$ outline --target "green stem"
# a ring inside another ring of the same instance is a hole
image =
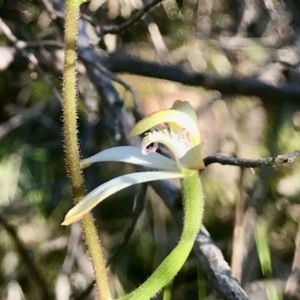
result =
[[[184,218],[183,231],[179,243],[145,282],[135,290],[129,294],[124,296],[119,300],[148,300],[156,294],[171,281],[181,268],[187,259],[192,249],[196,236],[199,231],[201,226],[204,206],[202,187],[198,172],[194,172],[183,179],[182,186],[184,203]]]
[[[77,55],[76,54],[76,47],[79,12],[79,8],[81,1],[77,0],[67,0],[65,11],[65,58],[63,80],[63,116],[65,144],[67,164],[72,189],[75,203],[78,203],[85,195],[84,183],[80,167],[79,151],[77,138],[76,109],[76,67],[75,67]],[[87,214],[82,221],[83,232],[94,271],[96,283],[100,299],[107,300],[112,299],[110,292],[104,259],[94,223],[91,214]]]
[[[169,284],[168,282],[168,285],[164,287],[163,296],[163,300],[171,300],[172,294],[173,281],[172,280]]]

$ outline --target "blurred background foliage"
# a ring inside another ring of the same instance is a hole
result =
[[[63,0],[0,0],[0,249],[0,299],[95,299],[94,293],[87,290],[92,281],[92,273],[78,227],[66,228],[59,225],[72,205],[69,184],[65,169],[60,97],[63,57]],[[152,1],[132,0],[92,0],[82,4],[82,15],[87,24],[87,32],[92,48],[103,56],[113,53],[137,57],[143,60],[179,66],[190,72],[204,72],[229,80],[231,75],[241,78],[250,77],[273,86],[299,86],[299,25],[300,6],[298,0],[203,0],[165,0],[124,31],[98,38],[101,28],[111,25],[121,25]],[[288,280],[300,264],[295,245],[300,215],[300,159],[288,164],[252,169],[216,164],[210,166],[201,174],[206,196],[204,224],[232,267],[232,272],[253,299],[272,299],[265,282],[273,284],[277,296],[290,289]],[[107,76],[125,109],[134,115],[138,107],[143,114],[170,107],[176,99],[188,100],[196,109],[204,142],[204,157],[218,153],[241,158],[261,158],[300,149],[300,92],[297,101],[286,98],[281,101],[266,97],[262,99],[239,93],[240,87],[225,96],[214,90],[184,85],[170,81],[121,72],[118,80],[111,75]],[[175,245],[180,235],[180,230],[169,211],[151,187],[143,186],[122,191],[97,207],[94,212],[100,236],[110,263],[111,286],[115,296],[134,288],[144,280]],[[113,115],[104,94],[100,94],[89,76],[87,67],[79,58],[78,67],[79,124],[78,131],[83,157],[122,143]],[[198,262],[191,256],[171,287],[171,299],[219,299]],[[106,163],[84,170],[88,190],[118,175],[133,171],[130,166],[114,163]],[[258,234],[264,254],[257,255],[255,235],[258,218],[263,221],[264,234]],[[125,231],[132,226],[132,233],[123,242]],[[155,298],[162,299],[162,293]],[[124,82],[133,90],[128,90]]]

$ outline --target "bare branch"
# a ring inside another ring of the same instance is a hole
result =
[[[14,116],[13,116],[6,121],[0,124],[0,139],[7,135],[12,131],[19,127],[29,120],[37,119],[39,121],[45,126],[49,128],[56,134],[61,137],[62,133],[56,122],[46,115],[44,111],[46,107],[46,103],[40,102],[29,108],[18,109]]]
[[[214,243],[210,235],[203,225],[200,233],[197,235],[193,249],[195,254],[201,265],[205,271],[210,281],[213,285],[217,292],[220,297],[225,300],[247,300],[248,296],[231,273],[231,270],[228,264],[225,260],[223,255],[221,251]]]
[[[117,259],[121,252],[127,245],[135,229],[136,224],[144,208],[146,191],[147,191],[147,184],[141,184],[137,193],[135,197],[135,203],[134,208],[132,214],[132,219],[130,224],[127,228],[124,235],[123,240],[120,244],[110,255],[107,261],[106,265],[109,266],[113,261]]]
[[[152,8],[161,2],[163,1],[161,0],[153,0],[144,6],[139,10],[133,13],[131,17],[123,23],[119,25],[106,26],[102,27],[99,35],[100,39],[105,35],[110,33],[111,34],[116,34],[120,33],[124,31],[135,23],[142,19],[151,9]]]
[[[243,289],[232,275],[231,270],[221,251],[214,243],[209,233],[203,225],[196,238],[193,249],[194,253],[208,277],[210,281],[220,297],[225,300],[247,300],[248,298]],[[181,194],[180,189],[172,183],[168,181],[154,181],[149,183],[155,191],[162,199],[166,205],[170,210],[178,223],[182,224]]]
[[[277,87],[263,82],[254,78],[248,77],[239,78],[241,77],[231,76],[223,77],[217,74],[202,72],[189,71],[177,65],[163,64],[155,62],[147,61],[134,57],[117,53],[110,53],[99,57],[99,58],[104,66],[110,70],[115,72],[126,73],[168,80],[192,86],[200,86],[210,90],[218,90],[223,96],[236,95],[255,96],[260,98],[265,101],[272,101],[272,105],[279,101],[291,101],[298,107],[300,107],[300,87],[294,84],[288,84]]]
[[[56,88],[43,70],[39,65],[38,58],[37,60],[36,56],[31,52],[24,48],[28,46],[26,42],[16,39],[18,38],[14,35],[10,29],[0,17],[0,28],[5,35],[14,45],[27,59],[32,65],[39,74],[44,80],[49,87],[56,98],[62,103],[62,98],[60,93]]]
[[[204,158],[204,162],[205,166],[207,166],[214,163],[218,163],[224,165],[241,166],[239,167],[253,168],[265,166],[275,166],[280,164],[289,163],[293,162],[299,155],[300,157],[300,150],[295,150],[295,151],[275,156],[275,157],[262,158],[258,159],[244,159],[219,155],[208,156]]]

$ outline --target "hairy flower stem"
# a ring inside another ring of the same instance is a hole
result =
[[[73,194],[75,203],[78,203],[85,195],[84,183],[80,167],[79,153],[77,137],[77,127],[76,120],[77,116],[76,109],[76,71],[75,67],[76,61],[76,46],[79,12],[79,8],[81,1],[77,0],[66,0],[65,17],[65,55],[63,81],[63,116],[65,145],[67,164]],[[95,226],[93,222],[92,216],[89,212],[82,220],[82,225],[84,236],[94,271],[97,289],[100,299],[107,300],[113,299],[111,297],[105,266],[105,263],[102,252],[101,245],[98,238]]]
[[[158,267],[150,277],[138,288],[129,294],[124,296],[119,300],[147,300],[151,298],[156,294],[171,281],[181,268],[187,259],[192,249],[197,233],[199,232],[202,221],[204,204],[202,186],[199,176],[197,171],[192,171],[192,174],[182,179],[183,202],[184,210],[183,231],[179,242],[173,250]]]

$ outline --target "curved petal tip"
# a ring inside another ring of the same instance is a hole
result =
[[[136,184],[157,180],[163,180],[168,179],[181,178],[185,176],[185,175],[179,172],[172,172],[154,171],[149,172],[140,172],[127,174],[113,179],[99,186],[87,195],[68,212],[62,224],[63,225],[69,225],[79,220],[87,213],[92,210],[95,206],[108,197],[113,194],[123,189]]]

